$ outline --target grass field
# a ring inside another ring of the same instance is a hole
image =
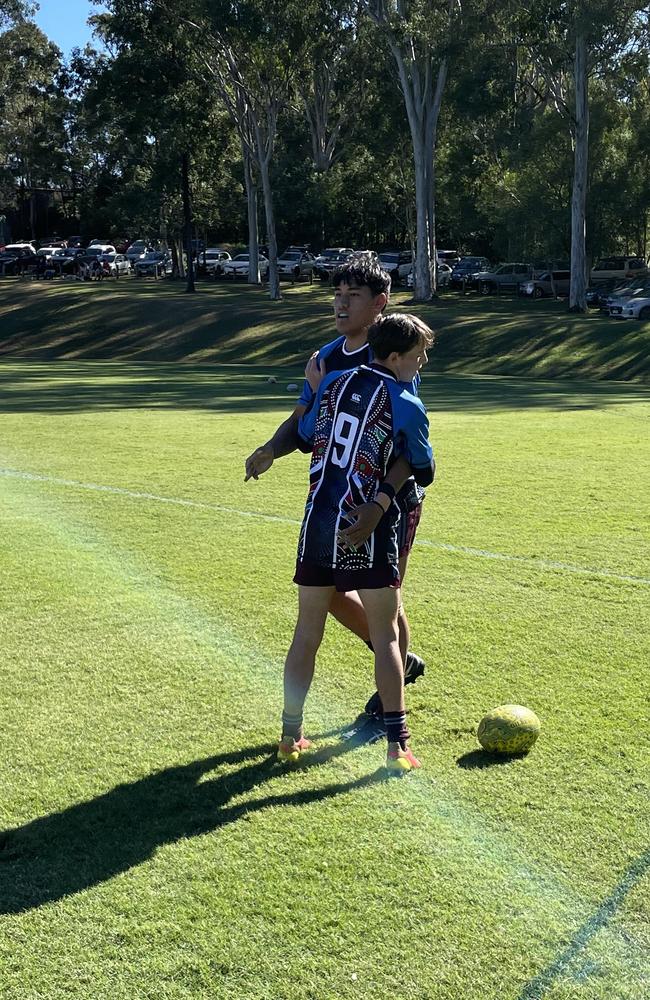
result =
[[[650,702],[650,390],[634,386],[425,374],[423,388],[440,475],[429,493],[405,588],[415,650],[427,660],[427,674],[408,694],[413,744],[425,768],[400,782],[382,779],[382,745],[351,749],[339,736],[373,689],[369,651],[335,623],[329,624],[305,718],[319,750],[304,767],[286,773],[269,758],[281,707],[281,671],[296,612],[292,565],[306,487],[306,456],[290,455],[256,483],[243,484],[243,457],[271,433],[293,400],[284,388],[292,369],[75,361],[53,364],[12,360],[0,364],[1,613],[3,742],[0,853],[0,997],[4,1000],[205,1000],[643,1000],[650,987],[650,795],[648,707]],[[483,712],[505,701],[527,704],[542,718],[542,736],[528,757],[498,761],[479,753],[475,732]]]
[[[30,282],[0,278],[0,355],[44,360],[89,358],[121,360],[295,364],[303,369],[306,355],[332,338],[331,289],[318,284],[283,285],[283,301],[270,303],[267,290],[227,282],[198,284],[196,295],[186,295],[183,283],[128,280],[97,283]],[[526,376],[650,381],[650,323],[614,320],[592,313],[583,317],[568,314],[566,301],[525,301],[510,297],[484,297],[448,292],[435,304],[413,307],[408,290],[395,290],[391,307],[415,311],[436,329],[438,341],[432,363],[438,371]]]

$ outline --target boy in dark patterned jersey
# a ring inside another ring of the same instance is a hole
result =
[[[297,436],[298,422],[312,400],[322,378],[329,372],[347,370],[371,361],[372,353],[367,338],[369,326],[380,317],[387,303],[390,290],[390,277],[371,257],[359,255],[335,272],[333,279],[335,290],[334,310],[338,337],[313,355],[308,364],[302,394],[292,414],[280,425],[271,439],[252,453],[246,461],[246,480],[255,479],[269,469],[275,459],[292,452],[299,446]],[[402,513],[399,526],[400,576],[404,578],[409,553],[413,543],[424,493],[416,494],[417,488],[412,479],[400,490],[410,473],[406,462],[393,465],[387,483],[399,490],[398,502]],[[330,612],[341,623],[371,646],[365,610],[356,594],[334,592]],[[410,627],[402,606],[399,614],[400,644],[404,656],[407,679],[414,680],[424,671],[423,660],[408,651],[410,640]],[[370,534],[376,525],[376,507],[361,507],[356,520],[349,526],[350,544],[357,544]],[[375,694],[366,706],[374,715],[381,716],[381,703]],[[417,392],[418,374],[413,383]]]
[[[399,509],[393,501],[396,492],[384,483],[396,456],[405,456],[418,482],[424,487],[433,480],[434,462],[428,439],[428,423],[423,403],[405,387],[427,360],[426,348],[433,342],[430,329],[416,318],[398,314],[382,319],[369,332],[375,360],[352,371],[331,373],[325,376],[312,403],[301,418],[299,429],[303,451],[311,446],[310,487],[300,534],[295,580],[299,587],[299,613],[293,640],[285,665],[284,704],[278,759],[294,762],[309,745],[302,730],[303,705],[313,677],[315,660],[334,592],[357,592],[365,610],[375,659],[376,682],[383,704],[388,744],[386,768],[398,774],[419,766],[408,745],[404,697],[403,655],[400,648],[398,618],[400,604],[397,532]],[[378,510],[378,526],[361,546],[351,546],[342,534],[342,527],[353,511],[368,503]]]

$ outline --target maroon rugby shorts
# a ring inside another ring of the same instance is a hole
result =
[[[316,587],[322,587],[333,586],[339,592],[348,592],[358,590],[391,588],[398,589],[400,585],[400,577],[397,565],[387,564],[368,569],[350,570],[344,570],[328,567],[305,561],[297,560],[293,582],[301,586]]]
[[[409,511],[402,510],[397,529],[397,537],[399,558],[403,558],[409,554],[414,543],[416,533],[421,517],[423,503],[419,503],[416,507]]]

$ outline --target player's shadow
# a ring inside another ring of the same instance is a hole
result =
[[[276,763],[271,746],[256,746],[168,768],[131,783],[123,784],[98,797],[0,833],[0,914],[24,912],[100,884],[150,858],[159,846],[214,831],[246,815],[274,806],[295,806],[326,800],[382,779],[379,771],[357,779],[299,791],[282,792],[242,802],[231,800],[287,773]],[[345,743],[309,755],[298,767],[303,771],[349,751]],[[210,772],[223,768],[228,769],[210,778]]]

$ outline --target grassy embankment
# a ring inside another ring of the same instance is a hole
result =
[[[227,283],[199,285],[195,296],[185,294],[182,284],[126,281],[97,284],[51,284],[5,279],[0,283],[0,356],[39,359],[115,359],[141,361],[242,362],[264,365],[302,366],[307,354],[332,336],[331,290],[317,285],[284,286],[282,302],[270,302],[265,291]],[[615,321],[592,313],[586,316],[569,315],[566,302],[533,302],[447,293],[437,305],[413,306],[406,290],[393,294],[392,307],[415,311],[437,329],[438,342],[431,361],[432,369],[453,373],[504,374],[540,378],[648,379],[650,375],[650,324]]]

